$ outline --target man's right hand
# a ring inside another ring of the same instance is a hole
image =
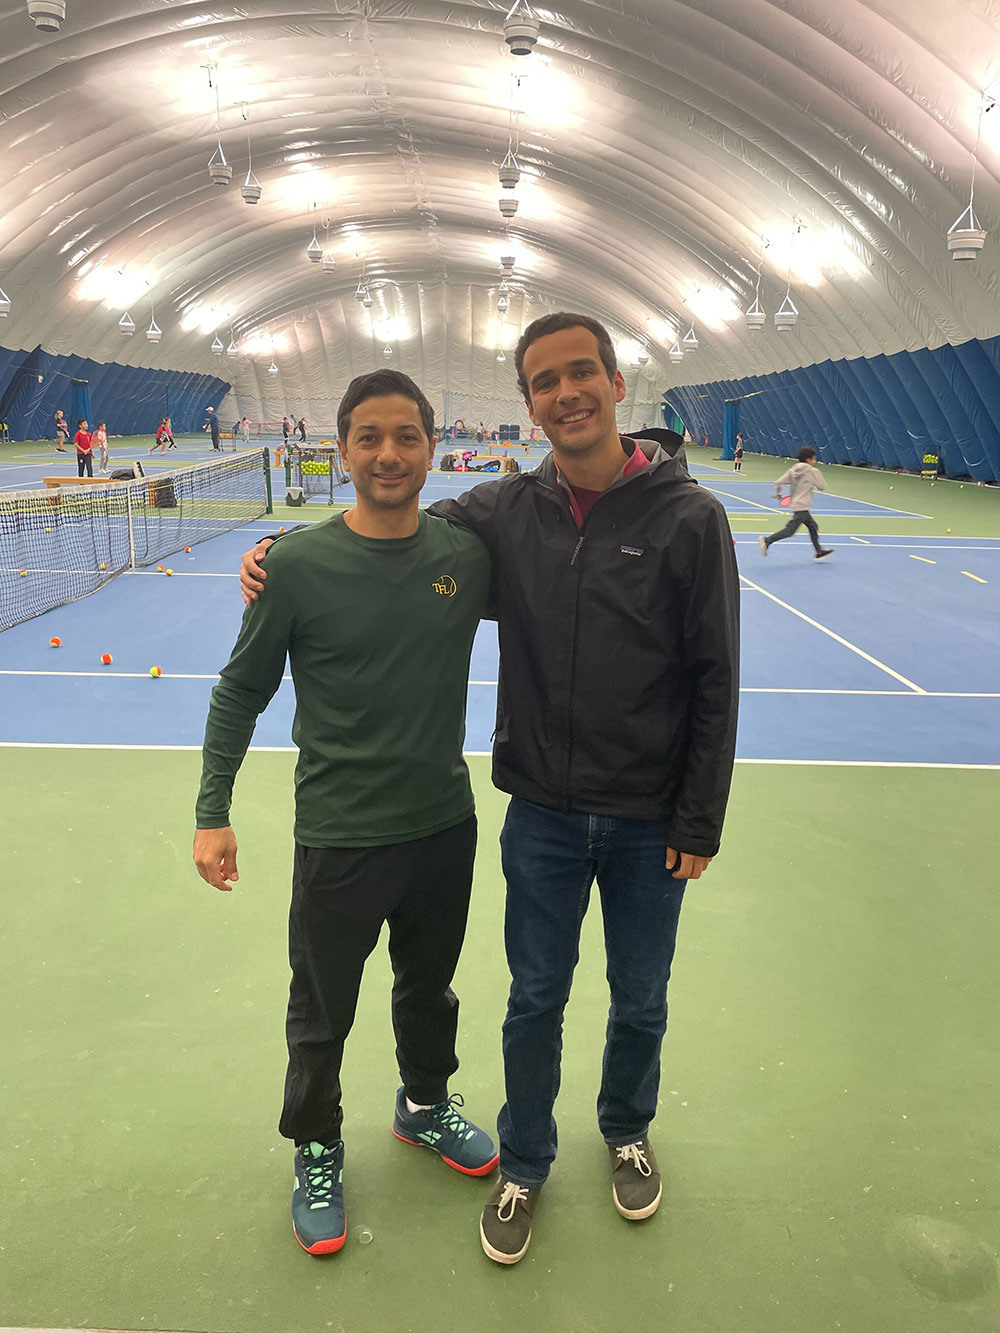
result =
[[[195,835],[193,856],[198,872],[205,882],[222,891],[231,891],[232,883],[238,881],[236,837],[231,825],[219,828],[197,830]]]
[[[258,595],[262,592],[267,575],[261,563],[274,539],[265,538],[250,551],[245,552],[241,559],[240,578],[241,592],[244,603],[250,605],[257,600]]]

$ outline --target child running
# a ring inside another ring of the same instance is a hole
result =
[[[155,442],[148,452],[150,455],[159,447],[161,454],[165,454],[168,442],[170,441],[170,433],[166,418],[162,418],[160,423],[156,431]]]
[[[102,421],[98,423],[96,430],[92,433],[92,445],[95,451],[99,451],[100,461],[99,474],[104,476],[107,472],[108,458],[108,442],[106,428],[106,423]]]
[[[781,497],[782,487],[787,485],[790,493],[791,518],[784,528],[768,536],[760,535],[759,542],[761,553],[766,557],[771,544],[793,536],[800,526],[805,525],[809,533],[815,552],[815,559],[820,560],[833,554],[833,550],[820,546],[818,526],[810,511],[814,489],[826,491],[826,483],[818,468],[816,451],[806,445],[797,454],[797,462],[776,481],[775,498]]]

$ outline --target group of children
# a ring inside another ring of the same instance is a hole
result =
[[[99,422],[94,432],[89,431],[87,420],[82,418],[77,420],[77,429],[73,439],[76,452],[79,477],[93,477],[93,462],[95,450],[100,454],[100,475],[107,474],[108,456],[108,441],[105,422]],[[63,446],[63,438],[68,438],[68,428],[64,422],[65,431],[61,434],[58,446],[59,451],[67,452]],[[57,418],[61,417],[62,413],[57,413]]]
[[[170,417],[163,417],[157,429],[154,444],[147,453],[152,454],[158,447],[164,455],[167,448],[178,449],[173,437]]]

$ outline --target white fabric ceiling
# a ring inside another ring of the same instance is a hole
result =
[[[1000,0],[564,0],[557,9],[534,5],[542,36],[533,56],[513,58],[501,40],[507,0],[72,0],[60,34],[36,34],[22,0],[0,0],[3,215],[0,219],[0,282],[14,305],[0,332],[4,344],[172,369],[212,371],[233,380],[242,409],[267,420],[290,406],[321,416],[353,374],[387,363],[411,372],[439,402],[444,391],[468,394],[477,417],[516,401],[512,358],[496,363],[499,339],[510,349],[521,327],[544,310],[575,307],[603,317],[617,338],[647,342],[651,363],[629,381],[634,398],[648,404],[670,385],[755,374],[837,357],[886,353],[997,334],[999,109],[984,117],[975,210],[991,234],[976,264],[951,263],[943,235],[966,203],[982,93],[1000,76]],[[495,311],[499,255],[506,250],[496,169],[508,146],[514,73],[522,186],[509,240],[518,262],[502,334]],[[766,238],[760,300],[771,314],[784,296],[791,245],[792,296],[802,315],[795,333],[748,335],[739,313],[752,302],[761,237]],[[211,185],[206,166],[216,144],[214,99],[203,64],[218,65],[223,145],[235,173],[228,189]],[[263,202],[248,207],[238,193],[248,165],[244,99]],[[337,264],[324,274],[304,254],[315,221]],[[701,346],[675,366],[665,351],[694,321]],[[234,328],[244,355],[221,362],[208,351],[216,323],[224,343]],[[370,315],[353,297],[363,259],[376,301]],[[164,338],[153,346],[142,337],[153,306]],[[116,322],[128,307],[138,331],[122,340]],[[272,353],[281,374],[266,376]]]

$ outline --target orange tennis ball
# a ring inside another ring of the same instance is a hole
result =
[[[164,572],[165,567],[162,565],[157,565],[157,568],[156,566],[158,572]]]
[[[100,659],[101,663],[105,665],[111,664],[113,660],[111,653],[102,653]]]
[[[60,647],[62,642],[59,637],[52,637],[49,642],[51,647]]]
[[[162,674],[161,668],[157,666],[151,667],[149,672],[150,676],[155,678],[159,678]]]
[[[951,529],[950,528],[946,528],[946,533],[950,534],[951,533]]]
[[[283,526],[279,528],[280,533],[281,532],[285,532],[285,528]]]
[[[184,549],[185,554],[186,553],[190,553],[192,547],[188,546],[187,545]]]
[[[18,574],[22,577],[26,577],[27,573],[26,569],[20,569]]]

